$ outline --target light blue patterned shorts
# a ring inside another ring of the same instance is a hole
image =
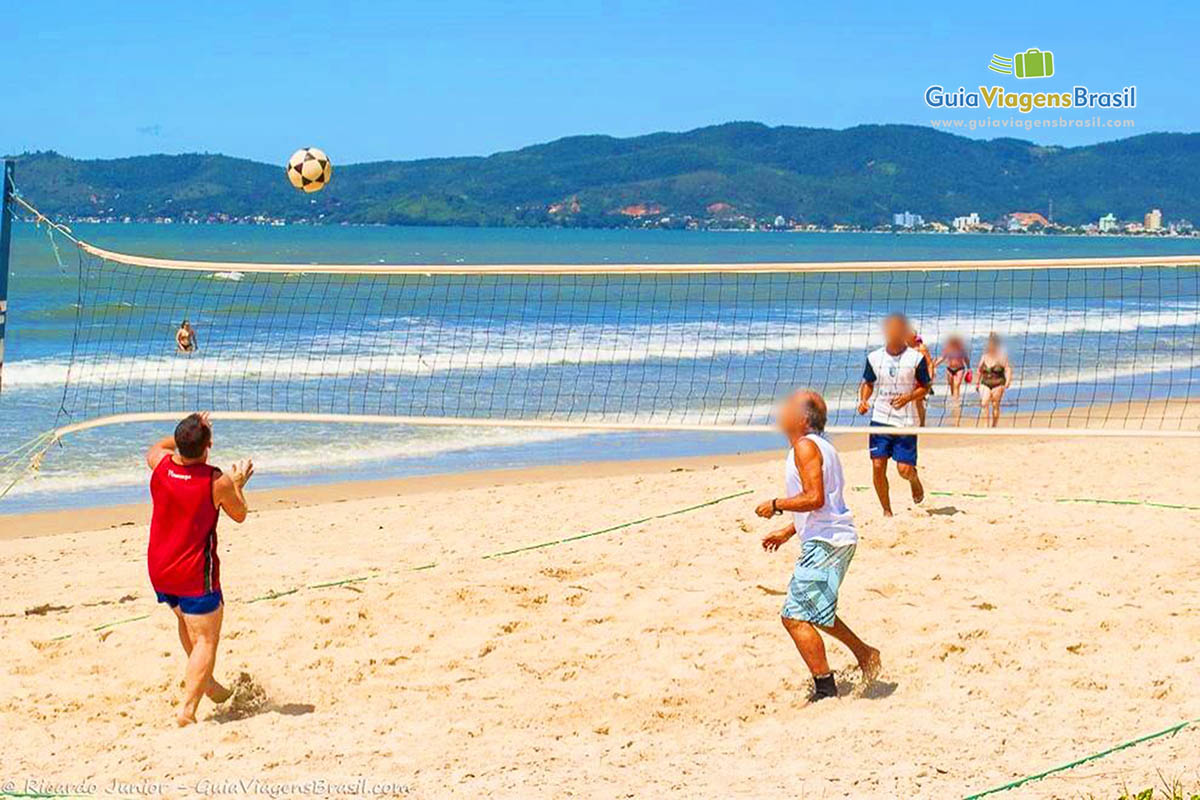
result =
[[[837,547],[827,542],[811,539],[803,544],[801,556],[796,562],[781,613],[784,618],[800,620],[824,627],[832,626],[835,619],[839,589],[855,551],[855,544]]]

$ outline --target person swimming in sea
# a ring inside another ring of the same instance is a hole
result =
[[[980,420],[986,418],[988,427],[996,427],[1000,416],[1000,408],[1003,396],[1013,382],[1013,369],[1000,337],[997,333],[993,332],[989,334],[986,348],[977,365],[978,386],[981,402]]]
[[[177,330],[175,336],[175,340],[178,352],[183,353],[190,353],[194,352],[198,349],[198,345],[195,333],[188,320],[184,319]]]

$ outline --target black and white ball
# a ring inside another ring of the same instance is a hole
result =
[[[318,148],[308,147],[296,151],[289,159],[286,168],[287,177],[294,187],[306,193],[313,193],[319,191],[325,187],[331,179],[332,165],[325,153]]]

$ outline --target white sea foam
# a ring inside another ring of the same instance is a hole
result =
[[[221,460],[228,462],[253,455],[261,475],[294,476],[319,473],[325,479],[345,470],[347,478],[361,476],[363,468],[377,462],[425,461],[433,464],[457,452],[545,444],[589,435],[590,431],[517,428],[398,428],[398,436],[380,437],[374,427],[365,432],[336,425],[313,426],[291,424],[286,441],[261,430],[223,439],[219,442]],[[16,496],[39,496],[136,487],[146,482],[146,473],[127,436],[111,437],[97,431],[87,435],[100,437],[97,451],[74,449],[69,441],[65,453],[54,452],[37,478],[18,483],[11,492]],[[1059,385],[1103,385],[1178,371],[1190,372],[1200,383],[1200,354],[1169,363],[1128,361],[1048,372],[1018,367],[1010,403],[1022,404],[1035,399],[1028,394]],[[774,408],[774,398],[756,402],[715,407],[693,408],[682,407],[587,415],[589,422],[648,422],[666,424],[761,424],[769,421]],[[857,406],[857,374],[848,378],[842,389],[828,389],[826,398],[831,415],[845,415]]]
[[[1149,359],[1141,361],[1123,361],[1089,365],[1063,365],[1062,369],[1048,370],[1030,369],[1023,376],[1020,365],[1016,365],[1014,389],[1030,389],[1062,385],[1110,384],[1117,381],[1163,374],[1183,372],[1190,373],[1200,370],[1200,354],[1189,356],[1176,353],[1171,359]]]
[[[344,435],[333,434],[320,438],[303,436],[303,426],[295,426],[296,437],[285,444],[266,438],[256,442],[239,439],[217,441],[219,464],[252,457],[259,476],[298,475],[320,473],[323,479],[336,479],[338,472],[359,469],[374,462],[432,459],[455,452],[551,442],[587,434],[581,431],[498,428],[431,428],[409,429],[400,437],[358,436],[348,441]],[[148,480],[148,473],[140,459],[140,451],[131,451],[128,439],[107,440],[102,458],[89,448],[86,453],[73,447],[69,439],[65,451],[50,453],[41,472],[15,485],[11,492],[13,496],[87,491],[142,485]]]
[[[878,320],[859,313],[810,311],[809,319],[785,319],[747,322],[708,320],[654,324],[591,323],[576,325],[519,321],[501,325],[447,325],[411,318],[396,321],[394,330],[351,330],[262,343],[243,342],[235,353],[213,348],[187,357],[151,354],[163,350],[146,341],[134,345],[137,355],[115,356],[84,353],[72,367],[58,358],[16,361],[6,365],[5,384],[9,390],[61,385],[69,378],[71,384],[204,383],[237,380],[297,381],[357,376],[414,375],[511,369],[551,368],[564,365],[636,364],[656,360],[674,362],[796,353],[830,353],[847,359],[876,345]],[[927,341],[935,343],[953,332],[978,341],[994,330],[1017,341],[1030,337],[1161,332],[1200,325],[1200,309],[1193,304],[1118,313],[1090,310],[1030,310],[975,316],[944,315],[916,321]]]

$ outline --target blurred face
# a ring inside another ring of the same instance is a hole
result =
[[[1001,344],[999,338],[994,336],[989,338],[987,348],[989,354],[995,355],[999,352]]]
[[[795,393],[783,399],[780,404],[777,413],[777,424],[780,430],[786,435],[804,435],[807,431],[807,400],[804,394]]]
[[[910,332],[909,326],[903,318],[895,317],[890,317],[884,320],[882,328],[885,343],[889,349],[895,350],[907,346]]]
[[[777,426],[782,433],[786,434],[790,434],[794,431],[797,422],[794,408],[794,404],[790,396],[780,401],[776,414]]]

